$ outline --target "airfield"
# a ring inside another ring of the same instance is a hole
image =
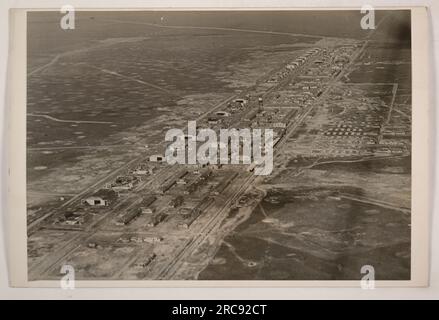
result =
[[[361,280],[360,267],[366,264],[373,265],[379,280],[402,280],[410,278],[411,164],[411,44],[392,33],[395,24],[410,21],[405,13],[389,13],[378,16],[378,29],[365,31],[357,26],[358,13],[351,13],[346,20],[353,25],[350,35],[335,27],[332,33],[318,25],[312,30],[300,23],[307,17],[297,17],[296,26],[285,17],[269,28],[258,28],[258,16],[251,14],[241,16],[195,15],[199,20],[184,19],[178,14],[78,13],[77,29],[70,36],[55,28],[58,15],[43,13],[30,16],[29,24],[35,26],[29,39],[27,142],[28,263],[30,280],[59,279],[62,264],[74,266],[77,279],[94,280],[195,280]],[[169,165],[163,160],[165,132],[171,128],[185,128],[193,119],[204,128],[269,128],[275,130],[274,169],[270,176],[256,176],[249,165]],[[335,13],[328,18],[333,25],[340,18]],[[51,37],[59,40],[58,46],[49,46]]]

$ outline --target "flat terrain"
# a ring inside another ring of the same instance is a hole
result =
[[[29,15],[27,135],[27,186],[29,275],[32,280],[59,279],[62,264],[74,265],[77,279],[319,280],[361,280],[360,268],[366,264],[374,266],[377,280],[405,280],[410,278],[411,182],[411,70],[410,17],[407,12],[378,12],[376,30],[362,30],[359,26],[360,12],[329,12],[300,12],[184,13],[164,12],[144,13],[78,12],[75,30],[60,30],[58,13],[33,13]],[[164,135],[169,128],[185,128],[188,120],[196,120],[199,127],[222,128],[271,128],[276,134],[274,169],[270,176],[255,176],[246,165],[205,166],[174,165],[152,160],[151,156],[165,154]],[[89,199],[102,199],[106,205],[96,205]]]

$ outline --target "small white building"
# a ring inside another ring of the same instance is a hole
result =
[[[157,243],[162,241],[163,239],[162,237],[158,236],[148,236],[150,237],[146,237],[142,240],[145,242],[150,243]]]
[[[122,185],[117,185],[112,187],[112,190],[116,192],[128,191],[132,189],[133,187],[133,183],[130,183]]]
[[[82,200],[83,205],[84,204],[87,204],[91,206],[106,206],[108,205],[108,201],[103,199],[100,197],[94,196],[92,196]]]
[[[247,101],[246,99],[238,98],[239,99],[234,99],[235,104],[236,103],[239,103],[243,105],[244,105],[248,102]]]
[[[144,214],[153,214],[154,212],[154,210],[152,208],[148,207],[141,207],[140,210],[141,213]]]
[[[216,114],[217,116],[226,117],[230,116],[230,113],[229,113],[225,111],[217,111]]]
[[[218,124],[220,121],[220,119],[216,117],[209,117],[208,119],[208,123],[211,124]]]
[[[283,122],[276,122],[272,124],[272,127],[275,128],[286,128],[287,124]]]
[[[152,155],[149,157],[149,161],[152,162],[163,162],[165,159],[165,157],[161,155]]]
[[[136,169],[132,172],[134,176],[135,175],[146,175],[148,174],[148,170],[147,169],[143,169],[137,168],[139,169]]]

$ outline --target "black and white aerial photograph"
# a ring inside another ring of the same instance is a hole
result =
[[[411,280],[412,120],[412,31],[410,10],[375,10],[368,16],[359,10],[198,11],[77,11],[70,15],[59,11],[27,11],[26,132],[26,190],[27,266],[29,281],[58,280],[72,267],[76,280],[303,280],[362,280],[365,270],[373,270],[374,280]]]

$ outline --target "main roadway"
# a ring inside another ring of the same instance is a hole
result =
[[[30,267],[31,274],[38,275],[46,274],[51,270],[53,266],[66,257],[81,243],[97,232],[102,225],[111,217],[114,217],[125,204],[133,201],[139,203],[140,196],[137,194],[149,186],[159,186],[161,182],[170,179],[179,174],[182,169],[178,166],[171,168],[164,166],[148,179],[140,183],[134,190],[133,194],[121,200],[117,205],[106,212],[99,220],[94,222],[78,232],[74,237],[62,245],[57,251],[52,253],[50,258],[44,259],[35,264]],[[130,168],[135,167],[146,161],[149,157],[142,154],[110,173],[101,178],[93,184],[71,198],[58,207],[50,211],[32,222],[28,226],[28,234],[31,235],[36,232],[40,227],[46,227],[44,224],[49,218],[56,214],[61,212],[65,207],[79,205],[81,199],[100,190],[105,184],[113,181],[116,177]],[[234,94],[213,106],[213,107],[195,119],[197,122],[202,120],[214,112],[227,105],[227,103],[238,97],[238,94]],[[300,71],[298,70],[287,79],[268,89],[263,96],[265,100],[272,92],[289,82]],[[206,230],[212,225],[216,226],[215,222],[219,220],[220,216],[218,213],[215,218],[206,225]],[[262,81],[258,79],[257,83],[245,92],[240,94],[244,96],[253,91],[257,85]],[[253,174],[249,178],[244,185],[250,185],[253,181]],[[233,200],[238,199],[242,192],[236,194]],[[277,70],[277,69],[268,73],[267,78]],[[226,203],[230,206],[233,203],[232,199]],[[190,249],[195,248],[197,244],[193,244]],[[227,211],[225,206],[220,212]],[[305,67],[310,62],[308,62],[301,67]],[[199,239],[195,242],[198,243],[203,239]],[[57,228],[50,225],[49,228]],[[207,230],[205,233],[210,234]]]
[[[182,248],[172,259],[168,265],[159,272],[158,279],[180,279],[179,273],[185,272],[183,266],[185,262],[189,257],[193,257],[196,251],[210,236],[219,231],[222,222],[227,216],[234,202],[249,191],[254,186],[261,177],[249,174],[232,198],[225,202],[222,208],[205,224],[199,229],[193,237],[188,240]],[[322,94],[309,106],[302,111],[301,115],[289,124],[285,133],[277,144],[275,150],[279,151],[288,140],[297,130],[303,122],[315,107],[320,104],[326,99],[328,94],[340,79],[349,69],[353,63],[361,54],[367,46],[368,41],[364,41],[363,46],[356,51],[350,61],[337,76],[330,80]],[[291,81],[293,77],[292,75],[286,82]],[[230,188],[234,187],[232,181]],[[284,81],[281,85],[285,85]]]

